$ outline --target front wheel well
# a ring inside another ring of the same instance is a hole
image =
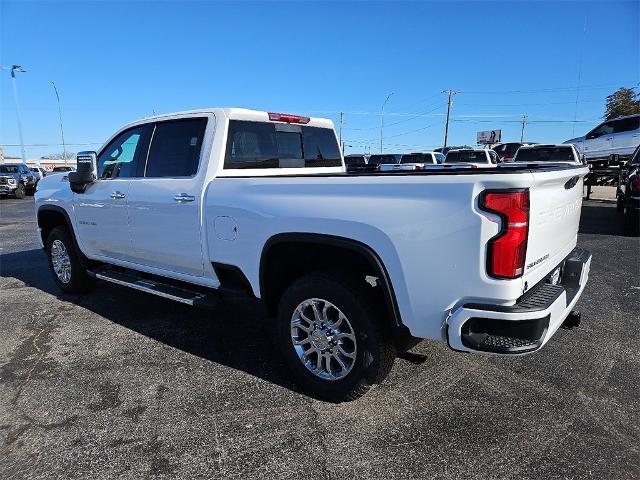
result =
[[[70,229],[67,219],[63,213],[57,210],[49,209],[39,209],[37,217],[38,225],[40,228],[42,243],[46,245],[47,238],[54,227],[60,226]]]

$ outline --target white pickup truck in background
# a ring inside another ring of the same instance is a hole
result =
[[[576,319],[570,313],[587,283],[591,254],[576,247],[585,166],[552,163],[479,169],[459,168],[389,173],[346,173],[332,123],[328,120],[231,108],[217,108],[157,116],[131,123],[113,135],[99,151],[78,154],[78,172],[44,178],[36,195],[37,226],[56,284],[65,292],[86,292],[95,278],[192,305],[211,306],[223,295],[242,293],[263,301],[280,349],[293,378],[312,395],[336,401],[356,398],[389,373],[397,351],[405,350],[423,338],[447,343],[455,351],[510,355],[532,352],[542,347],[562,324]]]

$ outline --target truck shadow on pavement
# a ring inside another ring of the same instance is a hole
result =
[[[52,280],[44,253],[39,249],[0,255],[0,276],[5,277],[2,282],[2,290],[6,293],[12,289],[24,286],[35,288],[94,313],[101,317],[154,340],[199,357],[249,374],[266,381],[299,393],[299,389],[288,379],[273,340],[269,323],[259,303],[255,300],[237,299],[223,302],[220,306],[212,310],[197,309],[168,300],[114,285],[98,282],[95,289],[85,295],[72,295],[62,293]],[[42,296],[40,300],[41,307],[55,311],[61,306],[60,302],[51,301]],[[82,319],[82,310],[75,309],[70,313],[67,308],[62,315],[76,315]]]
[[[624,224],[624,215],[616,210],[615,202],[607,201],[590,200],[584,202],[582,207],[579,233],[584,234],[612,235],[621,236],[635,236],[631,233],[625,231]]]

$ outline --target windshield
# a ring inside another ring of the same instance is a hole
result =
[[[640,164],[640,144],[636,149],[634,153],[630,163],[634,165],[636,165]]]
[[[576,160],[573,154],[573,150],[568,146],[563,147],[559,146],[553,147],[523,148],[518,150],[517,154],[513,161],[520,162],[537,162],[576,161]]]
[[[503,156],[507,156],[511,157],[515,154],[518,149],[522,144],[518,143],[509,143],[505,144],[502,144],[495,147],[493,149],[498,155]]]
[[[19,172],[19,168],[18,166],[4,165],[0,165],[0,173],[9,174],[14,174]]]
[[[449,151],[445,158],[445,163],[488,163],[486,153],[483,151]]]
[[[369,160],[369,165],[388,164],[394,164],[398,163],[395,155],[391,154],[382,154],[380,155],[372,155]]]

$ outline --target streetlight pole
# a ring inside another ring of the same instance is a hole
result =
[[[63,150],[63,154],[64,164],[67,165],[67,156],[65,140],[64,136],[63,123],[63,119],[60,100],[59,94],[56,86],[53,80],[51,83],[55,92],[57,100],[59,113],[59,117],[61,133]]]
[[[15,72],[24,73],[27,71],[19,65],[12,65],[12,68],[4,67],[0,67],[1,70],[11,70],[12,84],[16,111],[17,121],[18,130],[21,148],[21,156],[23,163],[26,163],[26,155],[24,145],[20,112],[16,78]]]
[[[382,105],[381,112],[381,124],[380,145],[380,152],[382,155],[383,151],[383,143],[384,121],[384,109],[386,104],[389,99],[394,93],[395,92],[390,92],[387,96],[385,100]]]

